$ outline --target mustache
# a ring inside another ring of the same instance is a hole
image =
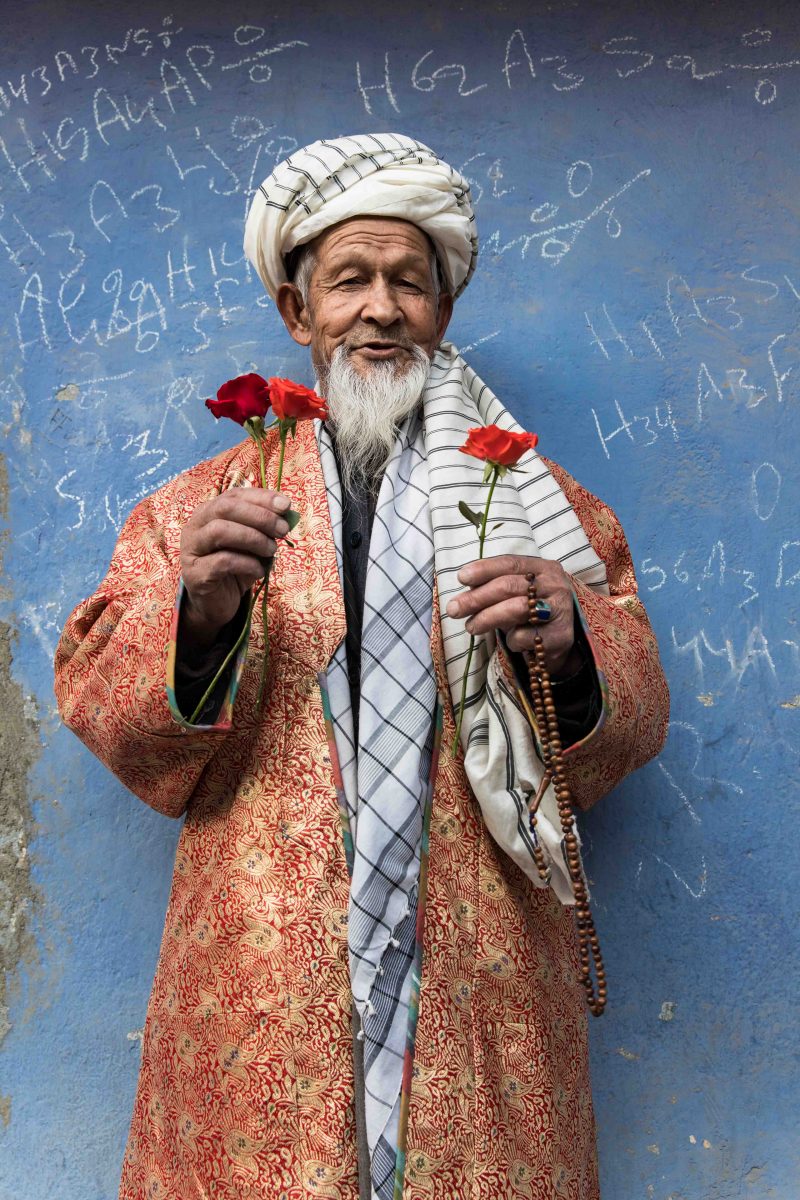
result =
[[[394,330],[389,327],[379,332],[372,330],[366,330],[362,332],[354,332],[349,335],[342,344],[347,355],[354,351],[367,345],[374,346],[378,345],[395,346],[409,351],[413,351],[415,344],[412,338],[402,329]]]

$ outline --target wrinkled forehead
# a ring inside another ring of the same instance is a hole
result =
[[[400,261],[424,260],[427,265],[437,249],[429,235],[413,222],[393,217],[380,217],[370,216],[352,218],[336,223],[309,242],[294,248],[285,258],[287,278],[293,279],[300,259],[305,251],[312,250],[318,263],[353,258],[379,260],[389,256]]]

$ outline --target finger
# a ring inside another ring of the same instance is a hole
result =
[[[526,620],[528,616],[528,585],[524,576],[514,575],[503,576],[451,598],[447,605],[447,614],[454,618],[471,615],[504,600],[522,597],[524,605],[524,615],[520,620]],[[559,579],[552,584],[541,583],[537,590],[537,603],[551,610],[551,616],[555,611],[566,612],[571,606],[571,590]]]
[[[522,599],[506,600],[499,604],[486,607],[465,621],[465,629],[471,634],[482,634],[494,629],[511,630],[517,627],[529,625],[529,611],[527,597]],[[566,610],[561,607],[556,608],[551,606],[549,619],[543,614],[535,625],[531,625],[530,629],[541,630],[546,624],[551,631],[549,637],[565,636],[571,629],[571,624],[567,619]]]
[[[222,515],[248,523],[263,524],[265,520],[270,521],[276,516],[283,516],[291,506],[289,499],[282,494],[254,488],[246,488],[228,492],[218,498],[212,511],[213,515]]]
[[[275,553],[276,545],[275,538],[270,536],[260,528],[234,521],[217,518],[204,525],[193,533],[187,540],[185,551],[188,555],[199,558],[221,551],[231,551],[248,553],[257,558],[271,557]],[[275,513],[272,522],[276,536],[280,536],[282,532],[288,532],[288,524]]]
[[[524,597],[526,606],[528,586],[524,576],[508,574],[494,579],[480,586],[476,586],[452,598],[447,605],[447,614],[452,617],[468,616],[490,606],[508,599]]]
[[[548,564],[549,560],[521,555],[501,555],[472,561],[465,565],[458,573],[459,581],[471,587],[478,586],[501,575],[515,575],[524,576],[530,573],[539,574]]]
[[[258,487],[249,487],[238,489],[230,489],[222,494],[235,498],[242,498],[247,502],[271,508],[277,512],[284,512],[291,507],[291,499],[284,493]]]
[[[472,635],[481,635],[496,629],[507,631],[517,627],[525,623],[527,619],[527,602],[523,597],[512,601],[506,600],[501,603],[484,608],[467,619],[465,626],[466,631]]]
[[[549,670],[557,671],[569,654],[574,642],[574,636],[571,627],[563,621],[558,626],[521,624],[513,620],[509,603],[486,610],[467,621],[465,627],[469,633],[478,636],[491,631],[502,630],[506,636],[506,643],[511,651],[520,652],[533,649],[537,635],[542,639],[546,662]]]
[[[565,633],[551,630],[545,627],[539,628],[528,626],[522,626],[506,633],[506,643],[510,651],[517,653],[533,650],[537,634],[542,639],[546,668],[556,675],[568,659],[574,645],[574,639],[571,632]]]
[[[254,556],[227,550],[203,558],[191,578],[191,582],[186,579],[187,587],[194,596],[201,597],[216,590],[222,582],[230,579],[235,576],[239,586],[245,589],[266,574],[266,565],[263,560]]]
[[[506,631],[506,642],[510,649],[516,651],[533,649],[537,636],[541,638],[545,651],[546,656],[565,656],[571,648],[574,640],[570,631],[566,629],[543,626],[520,625]]]
[[[202,525],[219,518],[233,520],[273,533],[275,517],[282,516],[290,506],[289,498],[280,493],[254,488],[231,489],[203,505],[194,515],[189,524]]]
[[[519,626],[506,632],[506,643],[509,649],[514,652],[519,653],[533,650],[537,634],[544,640],[541,630],[531,626]]]

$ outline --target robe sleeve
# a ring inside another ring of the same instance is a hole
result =
[[[610,596],[601,595],[576,578],[572,581],[603,697],[603,711],[593,731],[564,751],[564,763],[573,799],[580,808],[587,810],[625,777],[657,755],[665,744],[669,715],[669,694],[660,659],[656,640],[639,594],[631,556],[622,527],[612,509],[577,483],[564,469],[551,462],[547,464],[573,507],[595,551],[606,565]]]
[[[213,725],[190,726],[180,713],[174,697],[175,636],[181,595],[179,550],[181,529],[198,505],[224,488],[228,463],[235,451],[188,471],[136,506],[120,533],[109,569],[98,589],[70,615],[55,654],[55,693],[64,722],[127,788],[159,812],[176,818],[183,813],[202,773],[231,728],[231,711],[245,653],[239,654],[219,716]]]

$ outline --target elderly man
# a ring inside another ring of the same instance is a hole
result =
[[[496,486],[488,558],[476,562],[476,537],[457,505],[483,506],[482,464],[460,453],[470,428],[491,424],[515,431],[513,417],[443,338],[456,298],[475,269],[477,240],[467,184],[424,145],[388,133],[317,142],[278,166],[252,201],[244,246],[294,340],[309,348],[328,420],[300,423],[287,451],[283,493],[256,486],[260,459],[251,440],[183,474],[133,510],[102,586],[71,617],[57,654],[57,690],[64,719],[133,792],[164,814],[185,817],[144,1040],[142,1069],[119,1195],[127,1200],[294,1200],[313,1195],[349,1200],[550,1198],[594,1200],[598,1194],[581,969],[573,910],[580,880],[569,865],[574,842],[540,760],[523,654],[540,634],[562,743],[560,792],[586,808],[661,748],[667,722],[666,687],[622,532],[611,510],[531,450]],[[256,703],[265,638],[257,609],[250,638],[192,722],[189,718],[242,629],[250,591],[269,563],[269,665],[265,707]],[[467,697],[457,754],[449,752],[466,663]],[[278,438],[267,434],[267,482],[275,482]],[[281,550],[289,501],[303,518]],[[529,576],[535,577],[541,620],[530,626]]]

